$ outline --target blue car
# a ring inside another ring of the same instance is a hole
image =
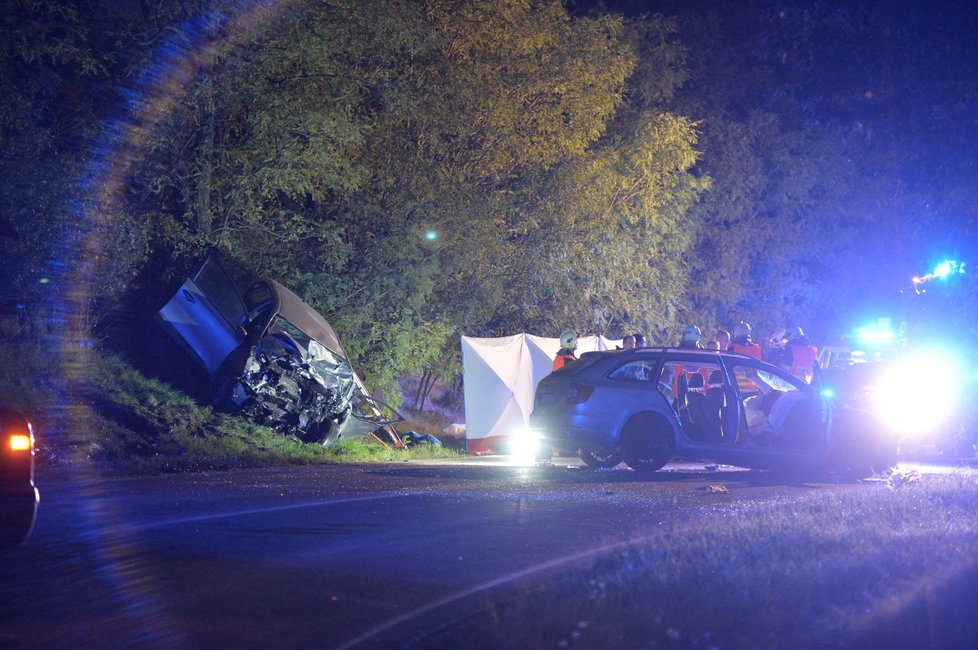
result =
[[[21,413],[8,408],[0,407],[0,485],[0,545],[9,546],[21,543],[29,537],[34,525],[39,495],[34,483],[34,433],[30,423]]]
[[[657,471],[673,458],[757,468],[815,470],[834,469],[864,473],[886,470],[896,462],[897,440],[869,408],[859,408],[860,403],[808,384],[778,367],[740,354],[673,348],[650,348],[586,353],[579,360],[544,378],[537,387],[529,426],[545,449],[558,450],[562,456],[577,454],[590,467],[613,467],[622,461],[638,472]]]

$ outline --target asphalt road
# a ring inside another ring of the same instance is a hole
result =
[[[696,523],[697,513],[714,501],[781,499],[813,491],[862,489],[859,484],[796,484],[782,476],[723,467],[709,472],[701,465],[673,465],[647,479],[625,469],[594,471],[571,466],[517,467],[502,459],[469,459],[449,465],[326,466],[107,479],[68,469],[41,478],[42,501],[35,532],[26,547],[0,551],[0,645],[7,647],[387,647],[420,642],[429,631],[482,611],[483,604],[508,590],[524,588],[551,571],[594,558],[631,542],[673,534]],[[715,495],[709,488],[722,485],[728,493]]]

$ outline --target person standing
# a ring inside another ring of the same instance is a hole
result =
[[[700,349],[701,329],[696,326],[692,325],[685,328],[683,332],[682,338],[678,347],[685,349]]]
[[[552,371],[556,371],[562,368],[567,364],[577,360],[577,358],[574,353],[577,346],[577,333],[571,330],[566,330],[560,336],[560,348],[553,362]]]
[[[703,349],[700,343],[701,335],[701,331],[699,327],[691,324],[684,329],[681,340],[678,347],[681,349]],[[694,373],[686,372],[685,368],[680,364],[675,364],[675,381],[674,392],[677,398],[682,398],[683,403],[685,400],[685,388]],[[703,375],[704,385],[708,374],[708,369],[704,368],[698,372]]]
[[[751,340],[752,329],[750,325],[743,321],[741,321],[734,327],[733,338],[728,351],[753,357],[759,360],[762,360],[762,347]]]
[[[640,349],[648,347],[644,334],[640,333],[634,333],[634,349]]]
[[[811,342],[800,327],[795,326],[787,329],[787,338],[783,351],[781,363],[791,374],[808,383],[812,381],[817,363],[818,349]]]
[[[741,320],[734,328],[732,341],[729,348],[729,352],[735,353],[752,357],[758,360],[762,360],[762,347],[751,340],[751,325]],[[759,387],[745,372],[737,373],[737,381],[740,392],[745,396],[757,394]]]
[[[771,333],[765,346],[763,359],[769,363],[780,366],[782,365],[785,341],[787,329],[780,329]]]
[[[714,338],[719,344],[719,350],[723,352],[727,352],[730,346],[731,339],[730,332],[724,329],[719,329],[715,334]]]

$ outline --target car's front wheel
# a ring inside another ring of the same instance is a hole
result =
[[[836,440],[830,457],[828,470],[848,477],[857,478],[883,473],[897,464],[897,444],[883,432],[874,429],[874,422],[865,418],[849,421],[847,426],[836,427]]]
[[[589,467],[596,468],[611,468],[616,466],[622,462],[622,453],[616,448],[612,448],[608,450],[594,449],[579,449],[579,458]]]
[[[872,448],[862,448],[855,446],[846,449],[832,458],[828,469],[833,472],[846,477],[856,479],[885,473],[897,464],[897,451],[896,446]]]
[[[662,418],[651,414],[646,414],[633,417],[626,425],[622,432],[620,445],[624,459],[627,465],[637,472],[653,472],[664,466],[672,456],[674,448],[674,439],[672,430]]]

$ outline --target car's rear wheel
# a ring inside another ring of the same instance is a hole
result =
[[[625,426],[622,432],[620,445],[625,462],[630,467],[637,472],[653,472],[664,466],[672,456],[675,442],[672,430],[662,418],[649,414],[634,416]]]
[[[607,450],[595,449],[579,449],[579,458],[589,467],[596,468],[611,468],[616,466],[621,463],[623,458],[621,452],[616,448],[612,448]]]

